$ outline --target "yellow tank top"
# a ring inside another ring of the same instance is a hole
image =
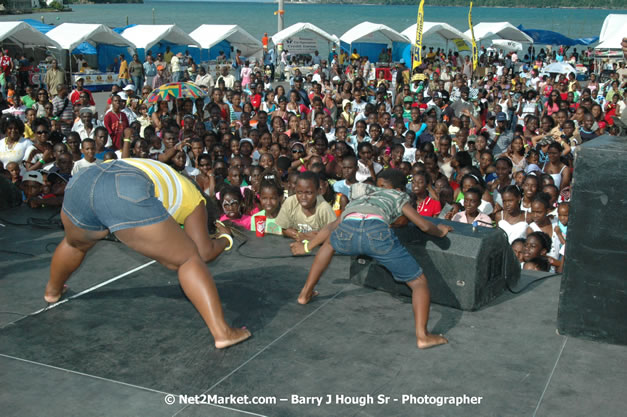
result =
[[[173,168],[166,164],[154,160],[141,158],[127,158],[120,160],[141,170],[153,181],[155,188],[155,196],[161,201],[165,208],[177,223],[183,224],[185,220],[200,203],[206,201],[202,194],[190,180],[177,172]]]

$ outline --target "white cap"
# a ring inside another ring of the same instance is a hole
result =
[[[36,182],[44,186],[44,182],[43,177],[41,173],[37,171],[29,171],[24,174],[24,175],[22,179],[23,183],[25,181],[31,181]]]
[[[123,89],[123,91],[129,91],[129,90],[134,92],[136,89],[136,88],[133,84],[130,84],[126,85]]]

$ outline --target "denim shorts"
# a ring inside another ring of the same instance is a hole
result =
[[[370,256],[390,271],[396,281],[403,282],[413,281],[422,275],[423,271],[415,259],[400,242],[398,238],[386,223],[380,220],[372,219],[346,219],[331,233],[330,242],[335,251],[340,254],[353,256],[362,255]]]
[[[141,170],[121,161],[93,165],[83,169],[73,176],[66,187],[63,205],[63,211],[76,227],[92,231],[100,231],[108,229],[112,233],[120,230],[159,223],[167,219],[169,214],[161,202],[155,197],[154,184],[150,178]]]

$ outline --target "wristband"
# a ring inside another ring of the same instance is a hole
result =
[[[305,253],[310,253],[310,251],[308,247],[308,245],[309,241],[307,240],[303,240],[302,242],[303,244]]]
[[[224,238],[228,240],[229,244],[224,250],[224,251],[228,251],[232,248],[233,244],[233,240],[231,236],[225,233],[222,234],[217,237],[220,238]]]
[[[131,142],[132,140],[128,138],[124,138],[123,141],[126,142]]]
[[[39,159],[39,162],[43,165],[45,165],[45,161],[42,157],[42,159]]]
[[[305,163],[304,159],[303,158],[299,158],[300,161],[303,166]]]

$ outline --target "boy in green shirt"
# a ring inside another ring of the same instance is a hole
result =
[[[276,218],[275,223],[282,228],[283,235],[298,241],[302,241],[306,239],[313,239],[320,229],[336,220],[336,216],[332,208],[319,193],[319,175],[310,171],[306,171],[298,174],[295,189],[295,194],[287,198],[283,204],[279,213]]]

